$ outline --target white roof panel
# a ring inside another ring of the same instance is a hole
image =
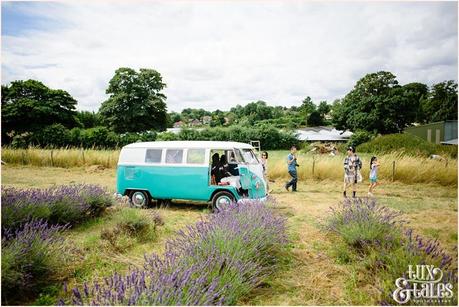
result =
[[[158,141],[154,142],[141,142],[129,144],[122,148],[206,148],[223,149],[242,148],[246,148],[253,149],[253,147],[249,144],[237,142],[213,141]]]

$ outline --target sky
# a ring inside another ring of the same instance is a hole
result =
[[[160,72],[167,87],[164,91],[167,97],[168,111],[180,111],[186,107],[196,108],[228,110],[237,104],[244,105],[252,101],[263,100],[269,105],[298,106],[307,95],[316,103],[322,100],[332,101],[344,97],[365,74],[383,70],[393,72],[400,83],[421,82],[431,85],[446,80],[458,80],[458,2],[351,2],[259,1],[82,1],[68,2],[1,2],[1,25],[2,85],[15,80],[37,79],[52,88],[67,90],[78,102],[77,109],[96,111],[108,97],[105,93],[109,81],[118,67],[151,68]]]

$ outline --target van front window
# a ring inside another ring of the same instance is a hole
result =
[[[259,162],[257,158],[251,149],[242,149],[242,154],[244,158],[244,161],[249,164],[259,164]]]

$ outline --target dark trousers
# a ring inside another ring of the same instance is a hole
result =
[[[289,170],[289,175],[293,178],[287,183],[286,187],[289,188],[291,186],[293,191],[296,191],[297,189],[297,180],[298,182],[297,171],[295,170]]]

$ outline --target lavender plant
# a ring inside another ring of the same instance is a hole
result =
[[[4,229],[15,229],[24,223],[33,219],[43,219],[49,221],[50,224],[58,224],[62,225],[68,223],[75,224],[80,222],[89,217],[99,216],[105,208],[113,203],[113,199],[109,193],[103,188],[96,185],[82,185],[77,185],[57,186],[45,189],[21,189],[10,187],[3,188],[1,197],[2,205],[2,225]]]
[[[358,249],[384,244],[385,245],[397,245],[400,241],[400,228],[403,223],[399,218],[401,213],[383,206],[378,205],[374,198],[355,198],[351,199],[346,199],[335,208],[330,208],[331,214],[324,225],[327,230],[332,231],[340,235],[347,244]]]
[[[96,280],[91,286],[85,283],[82,287],[72,289],[68,303],[79,305],[211,305],[234,304],[245,294],[258,285],[260,281],[274,269],[277,259],[277,254],[287,243],[285,220],[275,214],[262,203],[254,202],[240,206],[232,206],[226,210],[211,215],[207,220],[203,220],[179,232],[176,238],[167,242],[164,256],[152,255],[146,256],[143,269],[132,269],[125,275],[115,274],[101,282]],[[61,299],[60,304],[66,303]]]
[[[43,220],[33,219],[15,230],[5,230],[3,235],[1,244],[2,250],[2,272],[1,276],[2,286],[2,304],[9,304],[14,302],[18,295],[24,296],[32,292],[42,284],[51,279],[54,272],[65,263],[62,262],[66,254],[63,250],[61,234],[69,225],[56,226],[52,226]]]

